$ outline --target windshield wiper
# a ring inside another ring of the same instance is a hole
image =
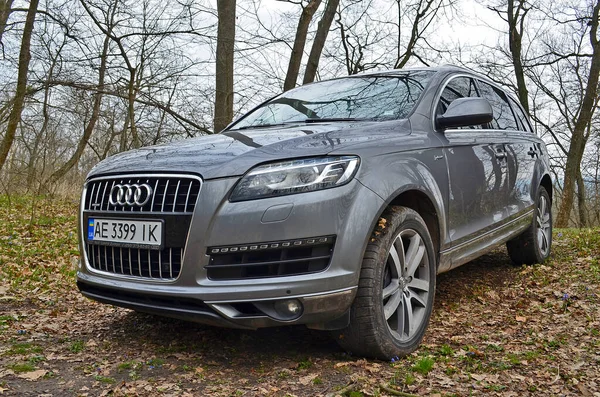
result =
[[[299,124],[304,123],[311,124],[309,123],[332,122],[340,122],[361,121],[374,120],[370,118],[337,118],[333,117],[331,118],[309,118],[302,120],[298,120],[279,123],[267,124],[261,124],[244,126],[236,128],[232,128],[230,131],[251,129],[260,128],[275,127],[288,126],[291,124]]]
[[[308,118],[302,121],[305,123],[310,123],[329,122],[338,122],[357,121],[361,121],[372,120],[368,118],[337,118],[334,117],[330,118]]]
[[[260,128],[270,127],[274,127],[283,126],[287,124],[285,123],[275,123],[273,124],[261,124],[244,126],[236,128],[232,128],[231,130],[242,130]]]

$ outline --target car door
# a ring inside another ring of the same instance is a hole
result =
[[[474,239],[506,219],[507,213],[501,198],[507,195],[508,179],[507,165],[508,160],[505,149],[506,133],[497,129],[487,129],[481,125],[465,128],[448,129],[443,131],[444,153],[447,164],[450,183],[448,202],[448,215],[449,235],[454,245]],[[473,78],[468,76],[455,76],[449,80],[443,89],[436,107],[436,114],[443,114],[452,101],[459,98],[481,96]]]
[[[508,98],[502,89],[484,81],[478,80],[478,85],[481,91],[481,95],[489,101],[494,113],[494,117],[488,126],[489,130],[503,135],[503,142],[505,161],[502,163],[506,173],[505,183],[499,191],[499,195],[495,197],[496,202],[494,207],[503,209],[503,221],[509,221],[518,211],[515,200],[516,179],[518,174],[519,159],[510,143],[515,132],[519,130],[519,124],[511,107],[508,102]]]
[[[518,128],[514,131],[507,131],[509,142],[507,149],[510,156],[514,158],[514,171],[512,166],[510,171],[514,176],[513,187],[508,208],[511,216],[517,216],[528,210],[534,206],[534,197],[531,193],[535,191],[533,184],[535,176],[536,161],[545,155],[543,149],[543,145],[541,139],[535,134],[527,116],[522,108],[514,99],[507,97],[509,102],[518,121]]]

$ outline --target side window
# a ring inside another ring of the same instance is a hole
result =
[[[450,80],[441,94],[439,102],[436,108],[436,115],[444,114],[451,102],[459,98],[470,97],[479,97],[474,80],[467,77],[457,77]],[[472,127],[463,127],[466,128],[483,128],[480,126],[474,126]]]
[[[506,96],[503,91],[489,84],[480,81],[479,84],[482,96],[488,100],[493,110],[494,118],[490,124],[492,129],[511,130],[519,130],[519,128]]]
[[[515,112],[517,118],[520,122],[522,126],[523,131],[532,132],[533,132],[530,122],[523,109],[516,101],[509,97],[512,107]]]

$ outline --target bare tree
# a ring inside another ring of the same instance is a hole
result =
[[[111,34],[117,7],[109,7],[106,14],[108,28],[105,33],[102,49],[100,56],[100,64],[98,72],[98,90],[94,95],[92,112],[81,137],[74,152],[68,160],[50,176],[47,182],[51,184],[62,178],[71,168],[77,164],[83,153],[93,132],[98,121],[105,83],[105,79],[107,67],[107,61]]]
[[[307,5],[302,4],[302,11],[298,23],[291,55],[290,56],[283,89],[286,91],[296,86],[307,37],[309,27],[313,17],[317,10],[322,0],[309,0]]]
[[[416,53],[416,49],[418,42],[425,39],[425,35],[432,25],[437,19],[439,13],[445,8],[454,4],[453,0],[418,0],[411,3],[405,3],[401,0],[395,0],[398,8],[397,36],[398,40],[397,57],[394,67],[398,69],[406,66],[409,61],[413,56],[418,58],[421,62],[427,64],[424,60],[423,57]],[[405,25],[410,26],[410,35],[405,45],[402,42],[402,32]]]
[[[12,146],[17,128],[20,121],[25,99],[27,88],[27,80],[29,65],[31,57],[30,51],[31,41],[31,37],[33,31],[39,0],[31,0],[27,14],[22,37],[19,59],[17,85],[16,88],[11,112],[5,134],[0,145],[0,172],[3,167],[9,152]]]
[[[2,38],[7,25],[8,20],[12,10],[11,9],[13,0],[0,0],[0,45],[4,46],[3,45]]]
[[[234,59],[235,37],[235,26],[236,4],[236,0],[218,0],[217,4],[218,8],[218,16],[219,20],[218,25],[216,60],[216,70],[215,74],[216,78],[214,116],[214,131],[219,132],[229,124],[233,118],[233,98],[234,94],[233,83]]]
[[[386,40],[392,35],[389,22],[374,21],[374,17],[369,14],[374,9],[372,0],[368,2],[360,1],[351,1],[342,5],[336,14],[336,24],[339,31],[339,43],[333,44],[342,48],[342,52],[334,57],[341,60],[347,74],[351,75],[379,67],[390,67],[388,57],[389,52],[393,50],[395,43],[390,45]]]
[[[337,9],[339,5],[339,0],[328,0],[325,9],[323,16],[318,24],[317,32],[314,39],[308,59],[303,81],[303,85],[314,81],[316,76],[321,55],[326,42],[329,31]]]
[[[569,222],[571,212],[573,205],[576,181],[579,173],[582,159],[588,137],[586,133],[593,116],[593,112],[598,93],[598,84],[600,76],[600,41],[598,35],[600,7],[600,0],[597,0],[594,6],[588,23],[590,27],[589,34],[589,39],[593,52],[583,98],[578,116],[575,122],[568,153],[564,176],[564,183],[563,194],[556,223],[557,227],[567,227]]]
[[[500,6],[488,6],[489,9],[495,12],[507,23],[509,48],[516,84],[518,99],[528,114],[530,111],[528,96],[528,91],[525,79],[525,68],[523,62],[522,44],[526,18],[528,13],[531,9],[531,5],[528,4],[528,0],[508,0]]]

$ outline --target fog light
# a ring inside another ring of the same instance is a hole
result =
[[[285,299],[287,300],[276,301],[274,304],[274,308],[278,315],[282,317],[282,318],[291,319],[299,317],[302,313],[303,308],[301,302],[297,299]]]

